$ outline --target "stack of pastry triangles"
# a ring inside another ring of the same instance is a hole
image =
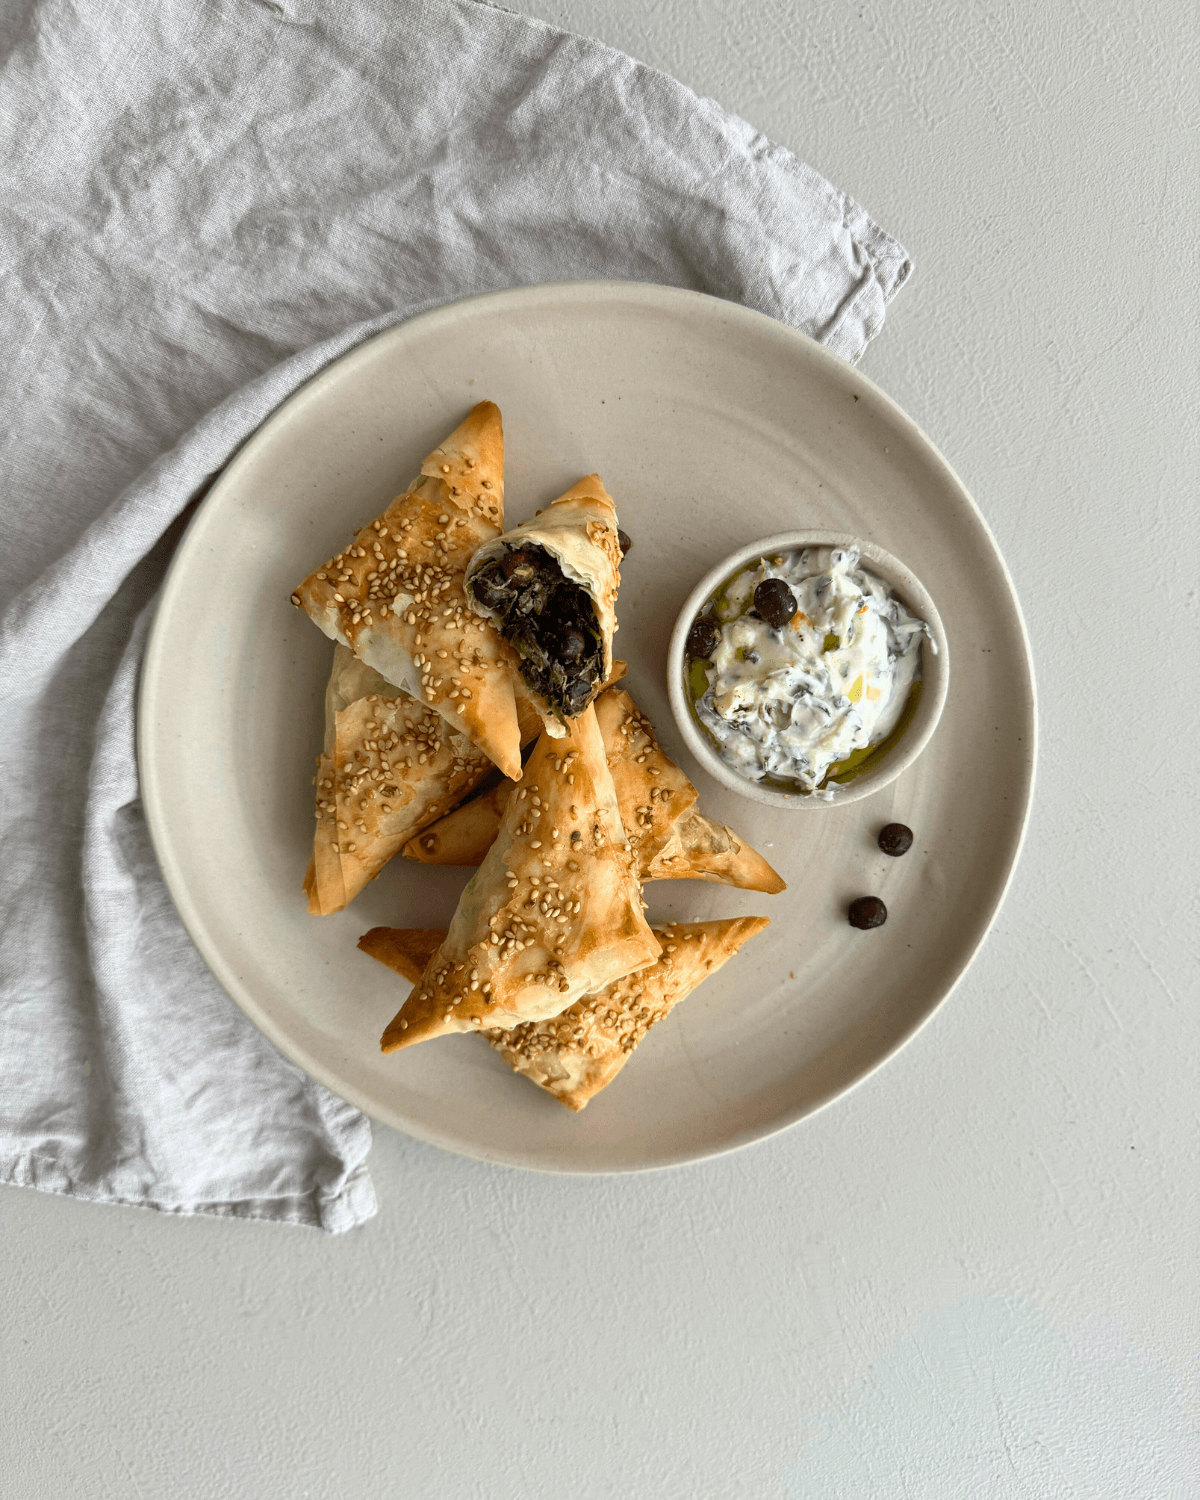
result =
[[[294,592],[293,598],[337,644],[326,700],[325,740],[317,762],[314,852],[304,884],[312,913],[341,911],[400,850],[411,860],[476,865],[446,931],[373,928],[358,946],[408,979],[414,988],[381,1038],[385,1053],[453,1032],[480,1031],[513,1067],[575,1110],[611,1082],[649,1028],[768,923],[764,916],[651,928],[645,917],[643,881],[692,877],[770,893],[784,889],[782,879],[743,839],[698,811],[696,787],[663,753],[646,718],[614,680],[624,667],[611,661],[621,551],[614,504],[595,475],[513,532],[504,532],[503,439],[499,409],[484,402],[427,459],[406,492]],[[537,738],[523,767],[520,747]]]

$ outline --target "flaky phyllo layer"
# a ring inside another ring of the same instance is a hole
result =
[[[690,924],[672,924],[653,929],[663,949],[657,961],[578,1001],[558,1016],[505,1031],[486,1030],[487,1040],[513,1068],[573,1110],[579,1110],[613,1081],[647,1033],[709,976],[726,963],[746,941],[769,925],[766,917],[747,917]]]
[[[498,772],[489,758],[445,718],[392,684],[339,643],[334,648],[334,659],[325,699],[325,737],[314,780],[316,821],[312,856],[304,882],[310,912],[320,916],[342,911],[407,843]],[[541,729],[540,716],[518,680],[517,711],[522,744],[534,742]]]
[[[557,1016],[503,1030],[485,1029],[482,1034],[513,1068],[573,1110],[580,1110],[615,1078],[647,1033],[711,974],[724,965],[746,941],[769,925],[766,917],[747,917],[688,924],[669,924],[653,929],[663,949],[657,961],[579,1000]],[[447,934],[431,930],[375,928],[361,938],[358,947],[415,984]]]
[[[661,949],[645,921],[635,858],[625,833],[594,709],[589,707],[560,738],[542,734],[485,860],[463,892],[446,937],[410,998],[384,1032],[381,1046],[386,1052],[450,1032],[509,1027],[560,1013],[578,998],[654,961]]]
[[[611,672],[621,551],[615,508],[598,475],[588,476],[530,520],[478,548],[467,571],[466,588],[472,607],[495,627],[517,654],[521,674],[552,736],[563,734],[563,724],[585,711]]]
[[[500,413],[492,403],[481,403],[426,461],[408,489],[340,551],[299,585],[292,597],[325,634],[344,645],[387,680],[441,715],[453,729],[462,732],[508,776],[520,775],[520,733],[515,693],[516,657],[490,623],[468,605],[464,587],[466,568],[480,545],[498,538],[503,530],[503,442]]]
[[[315,780],[316,823],[312,859],[304,882],[311,913],[324,916],[344,909],[409,839],[473,789],[494,769],[486,756],[436,712],[391,685],[339,643],[326,694],[326,733]]]
[[[683,771],[661,750],[649,721],[623,689],[613,687],[601,693],[594,705],[625,831],[636,857],[640,880],[698,879],[775,894],[786,888],[783,879],[743,837],[699,812],[697,790]],[[497,834],[515,784],[507,780],[430,824],[404,846],[404,856],[424,863],[477,865],[482,861]]]

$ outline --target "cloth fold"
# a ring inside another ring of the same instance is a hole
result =
[[[548,280],[606,278],[665,282],[739,301],[792,324],[852,361],[882,325],[886,303],[911,270],[906,252],[849,197],[719,106],[612,49],[473,0],[206,0],[167,0],[146,11],[115,1],[32,0],[0,25],[0,235],[4,283],[0,313],[0,575],[0,1180],[114,1202],[348,1228],[374,1213],[367,1120],[283,1059],[221,992],[187,938],[159,876],[138,796],[134,735],[137,672],[154,597],[189,506],[272,409],[330,360],[381,328],[463,295]]]

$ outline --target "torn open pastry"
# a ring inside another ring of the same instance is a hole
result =
[[[765,916],[692,923],[675,923],[653,929],[663,949],[659,960],[577,1001],[558,1016],[504,1030],[486,1029],[483,1034],[512,1067],[576,1111],[614,1080],[646,1033],[702,982],[732,957],[745,942],[769,925]],[[376,928],[361,938],[358,947],[415,983],[442,934],[428,931]]]
[[[784,881],[762,856],[730,829],[702,815],[695,805],[699,794],[687,775],[662,752],[649,721],[623,689],[609,688],[596,700],[595,709],[625,828],[637,858],[641,880],[694,878],[775,894],[787,888]],[[506,781],[437,820],[404,846],[404,856],[426,863],[479,865],[494,839],[515,783]]]
[[[616,510],[598,475],[588,476],[534,517],[504,535],[481,545],[467,569],[467,595],[474,609],[492,623],[519,656],[521,674],[541,712],[549,734],[556,737],[565,732],[564,723],[579,715],[593,700],[610,673],[621,555]]]
[[[544,733],[536,745],[488,854],[464,891],[446,937],[411,996],[384,1032],[380,1047],[386,1052],[450,1032],[509,1027],[557,1014],[581,997],[655,960],[661,948],[646,922],[634,858],[624,831],[594,709],[588,707],[557,740]]]
[[[468,606],[464,586],[466,566],[480,545],[498,538],[503,530],[503,440],[500,411],[487,401],[476,406],[461,425],[425,459],[419,475],[382,515],[358,532],[350,544],[307,578],[291,595],[326,635],[346,646],[394,686],[408,692],[464,733],[508,776],[520,775],[520,734],[514,688],[516,657],[488,621]]]
[[[393,686],[339,643],[326,693],[324,746],[318,760],[313,854],[304,884],[312,914],[327,915],[345,908],[408,840],[477,787],[493,770],[492,762],[442,716]]]

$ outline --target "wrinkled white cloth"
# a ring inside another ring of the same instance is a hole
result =
[[[473,0],[165,0],[141,7],[122,0],[0,0],[0,922],[0,1181],[141,1206],[349,1228],[374,1213],[367,1120],[282,1058],[219,989],[186,936],[158,873],[139,798],[134,743],[137,671],[155,593],[190,506],[235,449],[300,382],[372,331],[466,294],[553,279],[614,278],[671,283],[742,302],[799,327],[848,360],[858,357],[911,268],[906,254],[850,197],[712,102],[616,51]]]

